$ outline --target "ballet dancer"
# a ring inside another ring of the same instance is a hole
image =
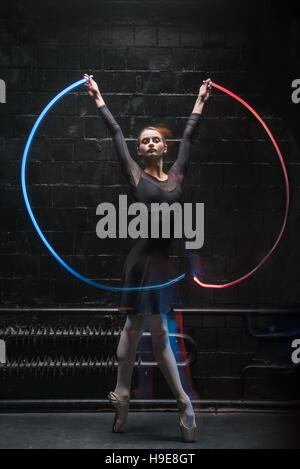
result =
[[[147,321],[151,333],[153,354],[178,404],[180,430],[184,441],[191,442],[196,440],[196,421],[192,404],[181,383],[177,365],[169,340],[167,315],[172,311],[172,287],[151,290],[129,291],[125,287],[147,286],[169,281],[172,266],[169,256],[172,236],[168,238],[151,239],[138,239],[127,256],[122,273],[122,285],[124,289],[121,295],[120,308],[129,309],[117,348],[118,371],[116,388],[107,397],[116,410],[113,426],[113,432],[119,432],[125,423],[128,415],[132,374],[136,357],[137,347]],[[122,171],[128,182],[134,199],[149,206],[153,202],[166,202],[170,205],[181,200],[183,183],[188,167],[191,139],[203,111],[204,106],[211,94],[211,79],[205,80],[201,86],[192,112],[186,124],[176,160],[166,173],[163,168],[164,159],[168,149],[165,138],[155,126],[146,127],[140,132],[137,142],[137,153],[144,162],[144,170],[131,157],[121,129],[106,105],[95,80],[87,74],[83,74],[88,80],[85,85],[88,95],[93,99],[111,135]]]

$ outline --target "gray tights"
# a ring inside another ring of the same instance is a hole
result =
[[[166,316],[162,314],[152,315],[147,317],[152,339],[153,353],[156,360],[166,380],[176,399],[178,399],[190,402],[189,398],[182,386],[175,358],[170,343]],[[140,339],[145,327],[145,317],[131,314],[128,314],[126,322],[121,335],[117,350],[118,370],[117,383],[115,391],[121,400],[129,398],[130,394],[132,374],[136,357],[137,347]],[[182,418],[185,424],[193,417],[193,410],[190,404]]]

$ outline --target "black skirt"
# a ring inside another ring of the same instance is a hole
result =
[[[174,267],[172,261],[169,257],[170,240],[148,240],[140,239],[135,244],[127,256],[123,269],[122,276],[122,288],[139,287],[143,287],[163,284],[174,278]],[[174,289],[174,284],[163,288],[134,291],[126,290],[121,293],[120,307],[130,313],[144,316],[154,314],[169,313],[172,309]]]

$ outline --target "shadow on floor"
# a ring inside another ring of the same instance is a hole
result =
[[[185,443],[181,441],[178,415],[174,413],[156,412],[131,412],[128,417],[127,422],[122,433],[114,434],[111,430],[115,414],[106,412],[100,413],[92,413],[0,413],[0,449],[7,449],[180,449],[221,449],[300,448],[300,415],[296,413],[246,412],[203,413],[197,414],[198,432],[197,443]]]

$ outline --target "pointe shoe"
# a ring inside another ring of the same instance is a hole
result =
[[[196,440],[196,433],[197,427],[195,419],[195,414],[193,417],[193,423],[191,427],[186,426],[183,422],[181,416],[179,417],[180,423],[180,429],[183,441],[188,442],[195,442]],[[190,404],[189,402],[185,401],[178,400],[177,402],[178,402],[179,411],[182,413],[185,411]]]
[[[115,407],[116,411],[115,417],[113,425],[112,430],[114,433],[118,433],[126,422],[127,414],[128,416],[129,406],[129,399],[124,400],[120,400],[119,396],[114,392],[110,392],[108,396],[107,396],[112,405]]]

